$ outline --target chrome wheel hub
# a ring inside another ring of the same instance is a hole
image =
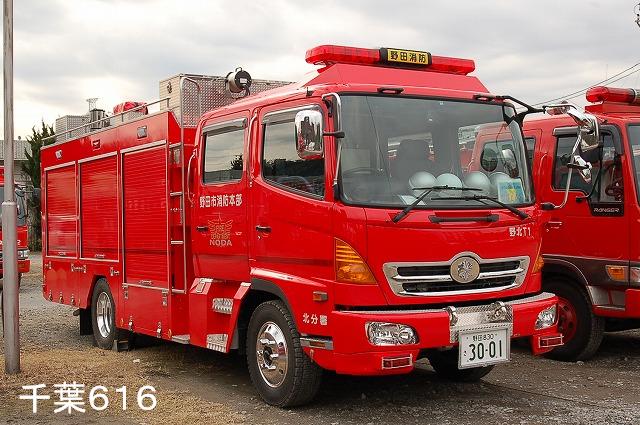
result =
[[[285,336],[279,326],[273,322],[266,322],[259,330],[256,345],[257,361],[260,372],[263,379],[270,387],[277,388],[284,382],[286,376],[288,365],[288,354]]]
[[[107,338],[111,334],[111,330],[113,322],[113,312],[110,298],[105,292],[101,292],[98,297],[96,308],[96,321],[99,333],[103,338]]]

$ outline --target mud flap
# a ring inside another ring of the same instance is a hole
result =
[[[91,309],[80,309],[78,314],[79,318],[79,327],[80,335],[92,335],[93,331],[91,319]]]

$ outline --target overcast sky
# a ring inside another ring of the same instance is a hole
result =
[[[245,68],[257,79],[295,80],[313,68],[304,61],[305,50],[319,44],[341,44],[365,47],[390,46],[430,51],[434,54],[470,58],[476,61],[475,73],[493,93],[512,95],[534,103],[575,91],[611,76],[640,61],[637,51],[640,29],[635,23],[634,7],[638,0],[471,1],[290,0],[246,1],[130,0],[14,0],[15,135],[26,136],[41,119],[52,124],[57,116],[86,113],[86,98],[99,97],[98,106],[109,111],[122,100],[154,100],[158,98],[158,80],[179,73],[223,75],[238,66]],[[612,85],[639,87],[640,71]]]

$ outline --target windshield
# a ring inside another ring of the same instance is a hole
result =
[[[530,181],[520,126],[512,119],[516,113],[510,105],[415,98],[405,98],[382,96],[344,95],[342,99],[342,127],[346,137],[341,141],[340,164],[340,176],[343,200],[350,204],[401,207],[412,204],[427,188],[438,187],[417,204],[417,208],[496,208],[495,203],[480,199],[469,199],[469,195],[481,195],[493,197],[509,205],[527,204],[532,202]]]
[[[23,191],[17,189],[16,192],[17,214],[17,226],[26,226],[26,204]],[[4,200],[4,186],[0,184],[0,205]],[[0,219],[2,215],[0,208]]]

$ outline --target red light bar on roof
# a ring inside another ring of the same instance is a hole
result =
[[[313,64],[319,64],[328,65],[338,63],[343,63],[367,65],[375,65],[379,64],[405,68],[422,69],[430,71],[467,75],[475,70],[475,64],[472,60],[437,56],[432,56],[429,52],[390,48],[370,49],[331,45],[321,45],[306,51],[306,62]]]
[[[640,91],[629,88],[613,88],[602,86],[596,86],[587,90],[586,95],[586,100],[593,103],[598,102],[609,102],[633,104],[640,104]]]

